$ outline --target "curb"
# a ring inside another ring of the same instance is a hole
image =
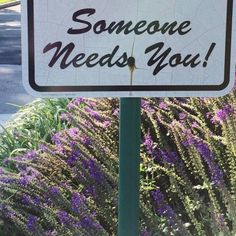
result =
[[[20,1],[13,1],[13,2],[2,4],[0,6],[0,10],[3,9],[15,6],[20,4]]]

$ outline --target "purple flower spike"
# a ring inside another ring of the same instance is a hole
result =
[[[81,139],[82,143],[87,147],[89,147],[91,144],[92,143],[90,138],[86,136],[83,136]]]
[[[57,186],[53,186],[49,188],[49,190],[50,194],[54,197],[58,196],[61,192],[59,188]]]
[[[187,114],[185,113],[180,113],[179,116],[180,121],[181,120],[185,120],[187,118]]]
[[[9,158],[7,157],[3,159],[3,163],[4,165],[8,165],[9,163]]]
[[[83,163],[83,167],[87,169],[88,169],[90,175],[96,182],[101,183],[102,183],[104,179],[104,175],[103,175],[102,171],[99,166],[94,160],[90,159],[91,160],[85,160],[81,163]]]
[[[95,229],[97,230],[102,228],[101,225],[94,221],[91,217],[87,216],[86,216],[82,218],[80,222],[80,225],[83,227],[81,228],[92,229],[90,228]]]
[[[78,98],[80,97],[77,98],[72,102],[78,106],[84,103],[86,101],[82,98]]]
[[[85,109],[86,113],[87,111],[91,116],[92,117],[96,120],[99,121],[101,120],[100,114],[96,111],[91,109],[92,108],[86,107]]]
[[[23,194],[21,198],[21,203],[24,205],[29,205],[31,202],[30,196],[29,196],[25,194]]]
[[[57,214],[58,219],[60,223],[60,224],[65,225],[71,225],[71,218],[66,211],[61,210],[61,212],[60,210]]]
[[[30,215],[27,220],[27,226],[28,230],[32,232],[33,231],[35,230],[38,219],[36,216]]]
[[[154,144],[151,136],[149,132],[148,135],[147,133],[144,137],[144,146],[145,146],[148,153],[148,154],[152,154],[153,152],[153,144]]]
[[[71,111],[76,108],[76,105],[71,102],[71,103],[68,104],[67,107],[68,110]]]
[[[117,108],[113,111],[113,115],[117,117],[119,116],[119,108]]]
[[[3,168],[0,168],[0,175],[3,175],[5,172]]]
[[[178,229],[178,225],[176,219],[176,215],[172,208],[166,203],[164,195],[159,189],[156,190],[151,192],[152,197],[155,202],[156,210],[157,214],[158,214],[163,217],[165,217],[168,221],[170,225],[173,229]]]
[[[79,133],[79,129],[77,128],[71,128],[67,130],[68,135],[72,138],[74,139],[78,138]]]
[[[217,112],[216,110],[216,114],[211,120],[213,123],[218,122],[223,122],[227,120],[230,115],[234,113],[234,108],[230,105],[229,104],[225,105],[221,110],[220,108]]]
[[[89,186],[85,191],[84,193],[86,197],[92,196],[90,197],[96,197],[96,187],[94,186]]]
[[[76,213],[79,213],[81,210],[85,205],[85,198],[82,194],[78,193],[73,193],[71,201],[72,211]]]
[[[28,167],[27,166],[26,170],[20,172],[20,177],[19,182],[22,186],[26,186],[31,182],[38,177],[40,173],[36,170],[32,168]]]
[[[25,156],[26,159],[29,160],[33,160],[35,157],[36,159],[37,153],[36,151],[29,151]]]
[[[168,106],[165,102],[161,102],[159,105],[159,108],[164,110],[168,110]]]
[[[150,102],[147,101],[142,99],[141,101],[141,105],[142,109],[143,109],[151,113],[154,113],[155,111],[151,105]]]
[[[184,143],[185,147],[187,147],[191,146],[195,147],[198,152],[206,163],[207,163],[211,176],[212,183],[218,186],[220,186],[223,184],[224,180],[223,181],[224,176],[223,172],[220,168],[215,162],[215,157],[208,145],[201,140],[191,135],[189,135]]]
[[[60,116],[61,121],[68,121],[69,119],[69,117],[67,113],[62,113]]]
[[[61,143],[61,134],[59,133],[57,133],[53,135],[52,140],[57,146],[61,145],[62,141]]]
[[[68,158],[67,157],[66,163],[71,167],[75,166],[78,161],[80,153],[81,154],[79,150],[75,151],[74,150]]]
[[[160,150],[160,153],[162,160],[171,165],[176,165],[174,164],[178,163],[179,157],[178,159],[178,154],[175,152],[171,152],[167,150],[163,151],[164,150]]]

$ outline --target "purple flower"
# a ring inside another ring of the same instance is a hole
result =
[[[92,109],[88,107],[86,107],[85,110],[87,112],[96,120],[99,121],[101,120],[101,118],[100,114],[96,111],[95,111]]]
[[[36,170],[30,167],[27,167],[25,171],[21,171],[20,173],[20,177],[19,182],[22,186],[26,186],[27,185],[39,176],[39,172]]]
[[[9,206],[4,204],[0,204],[0,208],[1,216],[5,216],[6,217],[12,219],[16,218],[16,212],[15,212],[10,209],[9,210]]]
[[[73,149],[77,146],[77,142],[73,140],[72,139],[69,143],[71,148]]]
[[[224,215],[222,214],[217,213],[213,213],[215,220],[216,218],[217,224],[217,225],[221,232],[222,231],[223,233],[225,226],[226,228],[225,218],[224,220]]]
[[[61,210],[57,212],[57,216],[60,223],[60,224],[65,225],[71,225],[71,218],[66,211]]]
[[[153,147],[154,143],[151,136],[149,132],[148,131],[148,135],[147,133],[144,137],[144,143],[143,143],[146,148],[146,149],[148,153],[148,154],[152,154],[153,152]]]
[[[6,213],[5,213],[7,218],[11,219],[15,219],[17,215],[15,214],[17,213],[9,209],[6,209]]]
[[[119,108],[117,108],[113,111],[113,115],[117,117],[119,116]]]
[[[57,144],[57,146],[55,150],[56,151],[52,151],[52,154],[58,154],[67,155],[67,151],[65,147],[67,147],[62,144]]]
[[[173,165],[178,162],[179,158],[178,159],[178,154],[175,152],[171,152],[167,150],[160,150],[160,154],[164,162],[169,163],[167,164]]]
[[[213,184],[220,186],[222,185],[224,180],[223,179],[224,176],[223,172],[215,162],[215,157],[208,145],[201,140],[196,137],[192,136],[188,136],[184,144],[186,147],[190,146],[194,146],[203,159],[207,164],[210,172],[211,174],[211,179]]]
[[[37,206],[39,206],[41,203],[41,201],[39,197],[37,196],[36,196],[32,199],[33,201],[33,203]]]
[[[72,210],[73,212],[78,213],[82,210],[81,209],[85,206],[85,198],[82,194],[78,193],[73,193],[72,196],[71,202]]]
[[[67,134],[73,139],[79,138],[78,137],[79,133],[79,129],[77,128],[71,128],[67,130]]]
[[[107,128],[110,127],[111,123],[110,121],[104,121],[103,124],[103,128]]]
[[[22,156],[18,156],[14,157],[15,162],[16,161],[19,161],[20,162],[25,160],[26,159]]]
[[[90,105],[92,107],[96,107],[97,106],[97,102],[93,100],[88,100],[88,105]]]
[[[49,188],[49,191],[52,196],[55,197],[59,195],[60,195],[61,191],[60,190],[57,186],[53,186]]]
[[[141,101],[141,105],[142,109],[143,109],[151,113],[154,113],[155,111],[151,106],[150,102],[147,101],[142,99]]]
[[[40,144],[39,146],[39,150],[42,152],[47,152],[48,151],[48,147],[44,144]]]
[[[163,150],[159,148],[155,147],[156,148],[152,148],[150,145],[149,152],[154,160],[158,162],[160,164],[168,164],[172,166],[181,166],[183,164],[179,158],[178,153],[174,151],[167,150]]]
[[[66,163],[71,167],[75,166],[75,164],[76,164],[78,160],[78,156],[76,155],[72,155],[66,159]]]
[[[77,98],[72,102],[78,106],[84,103],[86,101],[82,98],[78,98],[80,97]]]
[[[26,159],[31,160],[32,160],[37,156],[37,152],[35,151],[30,151],[25,155]]]
[[[8,157],[7,157],[3,159],[3,163],[4,165],[8,165],[10,161]]]
[[[100,224],[94,221],[91,217],[87,216],[86,216],[82,218],[80,222],[80,226],[81,224],[82,228],[89,229],[95,229],[97,230],[102,228]]]
[[[29,205],[31,202],[30,196],[29,196],[25,194],[23,194],[21,198],[21,203],[24,205]]]
[[[193,122],[191,126],[193,128],[198,128],[199,126],[197,122]]]
[[[72,167],[77,163],[79,158],[80,152],[79,150],[75,150],[77,151],[73,151],[70,156],[66,159],[66,163],[71,167]]]
[[[187,114],[185,113],[179,113],[179,119],[181,120],[185,120],[187,118]]]
[[[67,113],[62,113],[60,116],[61,121],[69,121],[69,114]]]
[[[84,135],[81,139],[82,143],[87,147],[89,147],[91,144],[91,139],[89,137],[85,136]]]
[[[229,105],[225,105],[221,110],[220,108],[217,112],[216,110],[216,114],[215,117],[212,118],[212,121],[216,121],[223,122],[227,120],[227,119],[230,115],[230,114],[234,113],[234,109],[231,105],[227,104]]]
[[[171,206],[168,205],[165,200],[164,195],[159,189],[156,190],[151,192],[151,195],[155,203],[156,210],[157,214],[161,216],[161,217],[165,217],[168,221],[171,227],[175,229],[178,229],[178,225],[176,219],[177,218],[175,213],[171,207]]]
[[[212,117],[212,113],[211,112],[207,112],[206,114],[206,118],[210,119]]]
[[[27,220],[27,229],[30,231],[34,231],[35,230],[38,219],[36,216],[30,215]]]
[[[76,105],[73,103],[71,102],[67,105],[67,109],[70,111],[76,108]]]
[[[99,166],[94,160],[90,159],[91,160],[83,160],[82,163],[84,168],[88,169],[90,175],[96,182],[101,183],[103,182],[104,178],[104,176]]]
[[[61,137],[61,133],[57,133],[53,135],[52,138],[52,142],[53,142],[57,145],[61,145],[62,144]]]
[[[96,195],[96,187],[94,186],[89,186],[85,191],[84,193],[86,197],[90,197],[88,196],[95,197]]]
[[[3,168],[0,168],[0,175],[3,175],[5,172]]]
[[[168,110],[168,106],[165,102],[161,102],[159,105],[159,108],[164,110]]]
[[[67,190],[70,190],[71,192],[72,188],[71,186],[70,183],[66,182],[65,182],[61,182],[60,185],[61,187]]]
[[[8,184],[15,183],[15,180],[13,178],[9,177],[1,177],[0,180],[0,182]]]

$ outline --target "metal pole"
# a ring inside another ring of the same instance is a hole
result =
[[[140,177],[140,160],[141,126],[141,98],[121,98],[120,103],[120,130],[119,151],[120,155],[119,172],[119,217],[118,236],[138,236],[140,229],[139,214]]]

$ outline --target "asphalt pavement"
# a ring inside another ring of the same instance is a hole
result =
[[[17,7],[9,8],[0,10],[0,64],[4,64],[19,65],[21,64],[21,25],[20,21],[21,17],[19,11],[19,6]]]
[[[15,113],[18,109],[18,107],[9,104],[15,104],[20,106],[28,103],[33,100],[33,97],[29,96],[26,92],[23,87],[22,81],[21,62],[21,25],[20,18],[21,20],[20,11],[20,5],[0,10],[0,114],[5,114],[4,117],[6,117],[6,114],[11,114]],[[0,122],[1,125],[1,119]]]

